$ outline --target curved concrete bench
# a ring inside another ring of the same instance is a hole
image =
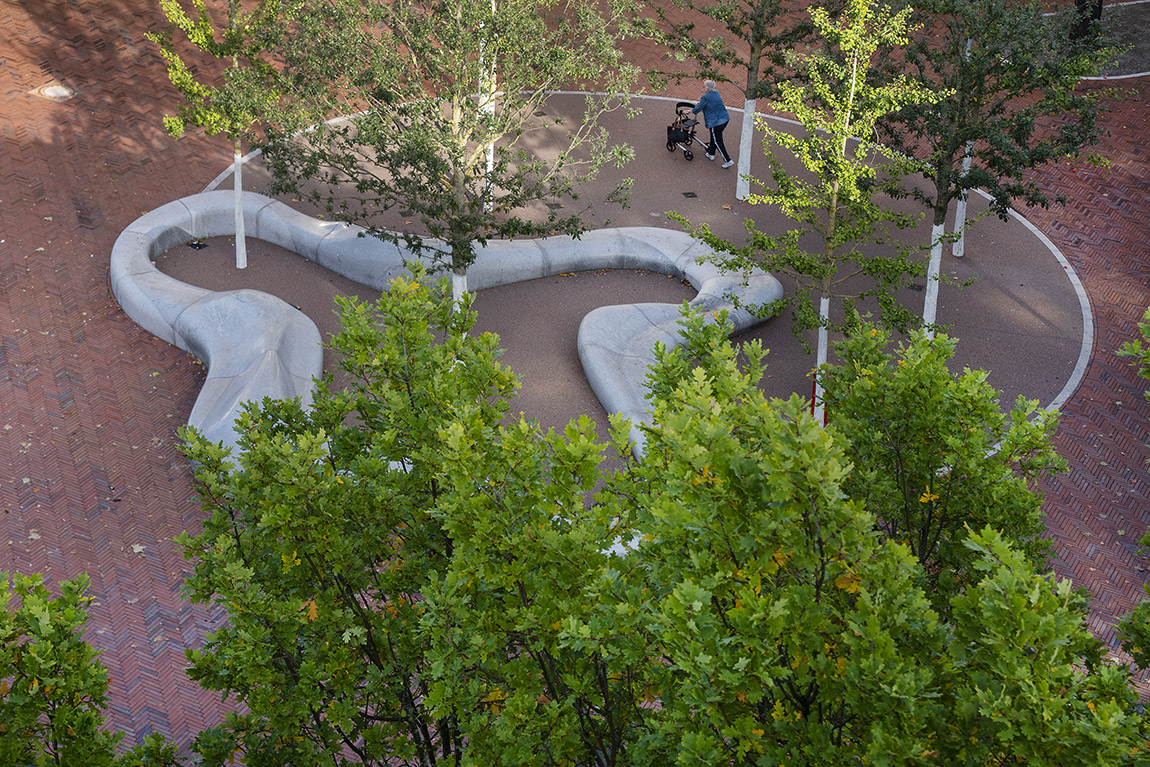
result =
[[[304,314],[276,298],[254,290],[212,292],[182,283],[157,271],[152,259],[168,249],[192,239],[234,234],[232,191],[216,191],[183,198],[148,213],[126,228],[113,246],[110,275],[115,296],[126,313],[148,331],[199,357],[208,366],[208,378],[189,419],[211,440],[235,446],[234,421],[244,403],[266,397],[311,399],[315,379],[322,375],[322,348],[318,330]],[[712,264],[698,262],[707,250],[686,233],[639,227],[593,231],[577,239],[563,236],[531,241],[493,242],[481,249],[468,275],[470,289],[477,290],[572,271],[598,269],[644,269],[688,280],[700,292],[690,305],[710,311],[727,308],[738,332],[761,321],[744,311],[733,311],[725,296],[737,291],[745,303],[764,303],[782,297],[782,286],[768,273],[757,273],[744,288],[738,275],[722,275]],[[633,420],[632,434],[641,452],[642,435],[637,424],[648,419],[643,384],[655,341],[678,344],[678,306],[667,304],[639,304],[600,308],[588,314],[579,329],[578,348],[589,382],[608,412],[619,412]],[[261,194],[244,193],[244,216],[248,235],[279,245],[364,285],[383,292],[412,256],[407,250],[361,235],[361,228],[311,218]]]
[[[306,315],[273,296],[254,290],[214,292],[182,283],[158,271],[152,259],[170,248],[192,239],[235,234],[230,194],[197,195],[164,205],[136,220],[120,234],[112,249],[110,271],[113,292],[124,311],[144,329],[205,361],[208,376],[188,420],[213,441],[234,447],[237,437],[233,424],[244,403],[264,398],[298,398],[310,403],[316,377],[323,373],[319,331]],[[271,200],[245,200],[245,225],[258,237],[260,213]]]

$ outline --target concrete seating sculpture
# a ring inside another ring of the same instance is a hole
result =
[[[213,292],[182,283],[159,272],[152,260],[170,248],[193,239],[234,234],[232,192],[220,190],[183,198],[148,213],[125,228],[112,249],[110,273],[113,291],[125,313],[149,332],[199,357],[208,367],[207,379],[188,420],[211,440],[235,447],[234,421],[244,403],[265,397],[310,399],[322,370],[321,338],[314,324],[301,312],[269,294],[251,290]],[[644,269],[685,279],[700,292],[690,305],[711,312],[728,308],[736,333],[761,321],[743,310],[734,310],[726,297],[737,290],[744,303],[763,303],[781,298],[783,288],[771,274],[757,273],[742,287],[739,275],[725,275],[701,258],[705,247],[685,233],[653,228],[637,227],[591,231],[579,238],[555,237],[542,240],[493,242],[481,250],[469,273],[470,288],[476,290],[572,271],[599,269]],[[608,412],[619,412],[632,420],[637,452],[641,453],[642,437],[638,424],[647,420],[643,382],[656,340],[677,345],[679,308],[669,303],[603,307],[586,315],[579,329],[578,351],[591,386]],[[360,228],[311,218],[261,194],[245,193],[243,200],[247,235],[280,245],[368,287],[385,291],[391,279],[405,271],[404,261],[412,256],[402,248],[360,235]]]

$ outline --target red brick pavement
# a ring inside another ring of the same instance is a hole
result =
[[[1124,343],[1137,337],[1139,320],[1150,298],[1150,76],[1115,83],[1123,98],[1108,99],[1112,109],[1105,122],[1107,133],[1098,149],[1111,163],[1101,170],[1082,163],[1066,163],[1044,171],[1042,180],[1069,197],[1066,207],[1027,213],[1028,218],[1046,232],[1074,265],[1090,297],[1096,325],[1096,343],[1088,372],[1075,397],[1064,408],[1056,446],[1070,463],[1070,471],[1045,483],[1047,522],[1059,553],[1055,571],[1086,587],[1095,595],[1091,626],[1113,646],[1118,646],[1111,623],[1142,598],[1148,558],[1138,555],[1138,540],[1150,522],[1150,475],[1147,471],[1150,406],[1144,397],[1146,382],[1136,376],[1130,362],[1115,353]]]
[[[108,254],[118,233],[144,210],[201,188],[228,160],[226,144],[192,138],[175,142],[162,133],[160,111],[175,104],[162,64],[142,35],[161,26],[161,16],[150,0],[0,2],[0,312],[0,466],[0,570],[42,572],[54,579],[90,572],[94,597],[87,638],[101,650],[112,677],[110,719],[132,745],[152,730],[167,733],[186,743],[201,728],[221,720],[224,708],[184,676],[184,647],[195,646],[214,624],[215,616],[180,599],[181,581],[188,567],[170,538],[197,521],[188,472],[174,444],[174,428],[185,422],[203,375],[193,359],[140,329],[119,310],[108,283]],[[58,104],[27,92],[53,81],[72,87],[77,95]]]
[[[163,24],[151,0],[10,0],[0,3],[0,381],[0,485],[0,570],[46,573],[55,580],[88,571],[94,583],[88,639],[103,652],[112,676],[110,718],[133,745],[152,730],[166,733],[185,745],[198,730],[221,720],[225,707],[185,678],[183,648],[197,645],[220,617],[179,598],[186,565],[170,538],[198,522],[187,470],[174,444],[174,429],[185,421],[203,375],[194,360],[141,330],[117,309],[107,281],[107,255],[119,231],[145,210],[199,189],[229,160],[226,143],[192,137],[176,142],[163,135],[158,117],[177,103],[160,63],[142,34]],[[1149,520],[1146,464],[1150,406],[1142,398],[1143,384],[1114,350],[1135,336],[1137,320],[1150,299],[1147,235],[1150,212],[1146,79],[1122,82],[1128,93],[1109,116],[1102,150],[1114,164],[1105,170],[1066,165],[1046,172],[1046,179],[1071,198],[1065,209],[1031,215],[1080,269],[1096,314],[1098,341],[1084,384],[1066,409],[1057,442],[1072,470],[1045,485],[1050,526],[1060,555],[1056,568],[1096,594],[1092,625],[1111,641],[1110,621],[1136,601],[1147,576],[1134,549]],[[77,90],[74,98],[57,104],[27,92],[54,80]],[[662,59],[658,51],[637,49],[636,58]]]

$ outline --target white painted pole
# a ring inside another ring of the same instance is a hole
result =
[[[736,190],[736,199],[743,201],[747,200],[749,195],[749,179],[752,148],[754,141],[754,123],[756,104],[756,99],[745,99],[738,154]]]
[[[931,232],[931,253],[927,271],[924,303],[923,318],[927,338],[934,338],[933,326],[936,322],[937,307],[940,279],[940,273],[942,249],[945,224],[933,224]]]
[[[814,399],[812,413],[817,423],[821,424],[825,423],[825,406],[823,400],[823,388],[821,382],[822,366],[826,364],[828,355],[828,347],[829,343],[827,325],[829,321],[829,308],[830,298],[823,295],[820,299],[820,317],[822,321],[818,330],[817,342]]]
[[[468,283],[466,269],[462,273],[452,270],[452,298],[455,303],[461,301],[468,288]]]
[[[967,196],[965,192],[960,196],[956,206],[955,232],[957,238],[952,247],[952,253],[954,257],[964,257],[964,237],[966,220]],[[961,175],[964,177],[969,173],[972,161],[971,153],[973,148],[973,142],[968,142],[966,146],[966,153],[963,159]]]
[[[234,143],[233,177],[234,181],[234,205],[235,225],[236,269],[243,269],[247,267],[246,246],[246,239],[242,195],[242,159],[239,141]]]

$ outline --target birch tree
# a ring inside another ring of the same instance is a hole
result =
[[[236,252],[236,268],[247,268],[246,239],[242,203],[242,142],[249,137],[259,115],[276,100],[274,71],[263,57],[264,52],[251,31],[265,25],[278,7],[278,0],[260,0],[245,12],[239,0],[229,0],[224,23],[217,23],[202,0],[191,0],[193,13],[189,14],[177,0],[158,0],[171,26],[161,33],[149,34],[148,38],[159,46],[171,80],[187,101],[176,114],[164,116],[164,124],[171,136],[182,136],[188,127],[202,127],[209,136],[223,132],[233,144],[233,176]],[[228,62],[229,66],[215,84],[199,80],[179,52],[174,36],[177,29],[194,48],[212,58]]]
[[[585,209],[560,202],[578,198],[578,187],[609,162],[621,164],[631,155],[628,147],[614,144],[598,122],[605,113],[625,108],[635,69],[622,61],[618,45],[633,13],[628,0],[601,5],[581,0],[402,0],[392,3],[345,0],[292,0],[273,27],[259,32],[282,60],[286,94],[264,148],[278,191],[304,194],[342,221],[363,225],[372,236],[400,243],[452,271],[454,295],[465,292],[467,270],[476,258],[477,248],[494,238],[582,233]],[[582,120],[571,126],[546,115],[546,101],[554,91],[590,85],[605,95],[588,96]],[[558,142],[546,158],[523,141],[528,129],[547,125]],[[380,215],[392,210],[409,212],[404,218],[419,224],[406,231],[391,232]],[[317,118],[355,114],[354,120],[319,123]],[[629,181],[608,196],[612,200],[624,200]]]
[[[826,47],[800,59],[801,82],[784,82],[776,109],[794,114],[804,130],[796,135],[759,121],[771,145],[766,148],[773,184],[750,197],[752,204],[776,204],[799,226],[780,235],[763,233],[747,219],[748,240],[740,247],[715,236],[706,225],[692,230],[716,251],[719,266],[738,271],[755,266],[794,278],[795,290],[775,304],[758,309],[764,313],[790,306],[796,334],[817,328],[817,367],[826,363],[829,330],[842,324],[831,321],[830,302],[836,297],[843,301],[848,322],[857,299],[870,297],[877,301],[884,324],[904,329],[913,319],[892,293],[905,284],[908,276],[922,274],[922,266],[907,248],[892,240],[890,228],[903,229],[913,222],[909,216],[888,210],[877,198],[883,177],[899,177],[915,166],[875,140],[876,121],[907,104],[936,98],[901,75],[882,83],[871,82],[876,57],[881,47],[905,45],[909,10],[895,12],[862,0],[852,0],[836,21],[822,8],[811,9],[811,19]],[[799,158],[809,177],[790,175],[775,154],[779,148]],[[821,414],[821,390],[816,381],[815,408]],[[810,250],[806,236],[812,235],[818,246]]]

